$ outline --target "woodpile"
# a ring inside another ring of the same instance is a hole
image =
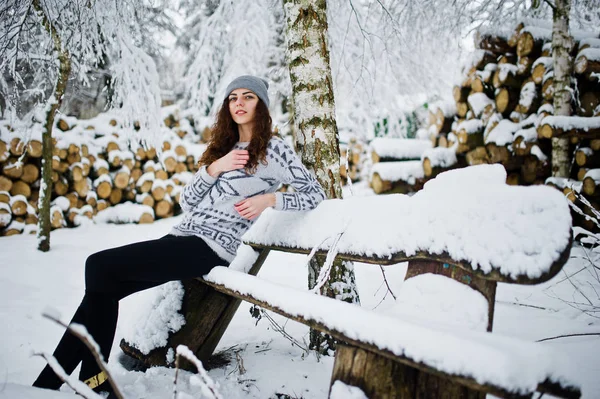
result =
[[[564,191],[572,201],[576,200],[575,192],[594,205],[600,205],[600,188],[596,187],[600,180],[600,69],[600,40],[595,32],[575,34],[574,69],[572,88],[576,96],[573,106],[573,116],[553,117],[553,65],[550,27],[543,23],[538,26],[519,24],[509,37],[499,33],[478,34],[476,41],[477,49],[473,58],[463,69],[464,79],[453,90],[456,111],[454,115],[444,115],[444,128],[440,129],[438,109],[430,110],[429,116],[431,140],[437,146],[423,154],[423,168],[426,179],[450,168],[487,163],[500,163],[507,169],[507,183],[526,185],[548,183]],[[573,163],[571,176],[566,182],[549,179],[551,173],[552,137],[566,137],[570,139]],[[588,219],[583,225],[593,231],[598,231]],[[579,215],[573,219],[579,224],[583,218]]]
[[[423,186],[425,179],[421,158],[422,154],[433,146],[430,140],[416,139],[386,138],[375,138],[370,144],[371,159],[373,164],[370,175],[370,186],[376,194],[387,193],[406,193],[418,191]]]
[[[348,179],[353,182],[359,180],[362,167],[362,162],[365,149],[364,145],[354,137],[346,143],[340,143],[340,173],[342,184],[347,185]]]
[[[178,201],[180,191],[197,170],[197,163],[205,147],[201,140],[201,134],[197,134],[187,119],[179,117],[177,108],[172,106],[163,109],[165,124],[169,129],[162,143],[161,151],[145,147],[140,143],[127,141],[117,120],[104,113],[91,120],[80,120],[70,117],[60,116],[56,121],[53,138],[52,178],[53,182],[51,217],[52,228],[73,227],[97,217],[112,208],[117,209],[101,217],[102,221],[117,223],[148,223],[160,218],[172,216],[180,212]],[[41,125],[24,142],[24,135],[10,125],[9,121],[0,120],[0,236],[27,233],[35,233],[37,229],[37,212],[42,162]]]

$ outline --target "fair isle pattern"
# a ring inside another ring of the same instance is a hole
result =
[[[242,218],[234,209],[235,204],[246,198],[267,193],[274,193],[281,184],[289,184],[296,192],[276,193],[276,209],[281,210],[300,211],[314,209],[325,197],[325,193],[316,179],[304,166],[293,150],[280,138],[272,138],[268,144],[266,157],[267,165],[259,163],[255,174],[249,174],[243,169],[223,173],[216,179],[210,176],[204,166],[199,170],[191,181],[183,189],[180,196],[180,205],[185,212],[183,220],[173,228],[171,234],[180,235],[195,235],[202,238],[224,259],[228,261],[232,260],[241,242],[240,237],[251,227],[253,221]],[[233,149],[244,149],[248,143],[237,143]]]

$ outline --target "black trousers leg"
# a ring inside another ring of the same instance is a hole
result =
[[[179,280],[201,276],[209,272],[214,266],[227,264],[199,237],[182,237],[168,235],[159,239],[132,244],[99,252],[92,255],[86,260],[86,294],[72,321],[84,325],[99,346],[102,355],[107,362],[109,357],[115,333],[118,315],[118,301],[135,292],[154,287],[169,281]],[[76,338],[66,333],[60,341],[54,354],[59,362],[70,374],[81,360],[82,364],[80,379],[84,380],[98,374],[100,370],[91,354]],[[34,386],[56,389],[62,384],[58,379],[47,378],[53,373],[47,365],[35,382]]]

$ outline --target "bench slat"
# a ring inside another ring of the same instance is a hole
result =
[[[365,310],[355,305],[267,282],[256,277],[230,270],[224,267],[215,267],[202,281],[219,291],[265,308],[331,335],[337,339],[397,361],[422,371],[451,379],[470,388],[487,392],[502,397],[528,397],[535,391],[546,392],[565,398],[579,398],[581,394],[573,379],[556,371],[552,366],[559,367],[565,373],[564,359],[554,355],[552,350],[541,345],[495,334],[469,331],[438,331]],[[485,369],[488,364],[503,365],[504,376]],[[435,342],[436,351],[433,355],[426,348]],[[464,348],[474,349],[465,353]],[[566,380],[571,385],[563,385]]]
[[[522,274],[514,277],[509,275],[503,275],[496,268],[487,273],[478,268],[474,270],[471,264],[466,261],[456,261],[448,253],[434,254],[423,251],[419,251],[414,254],[409,256],[402,252],[395,252],[390,257],[366,256],[349,253],[338,252],[337,257],[344,260],[387,266],[411,260],[422,260],[435,261],[444,264],[454,265],[482,279],[499,282],[527,285],[533,285],[542,283],[549,280],[559,273],[562,268],[569,258],[572,244],[572,236],[568,245],[564,248],[559,257],[549,268],[547,272],[535,278],[532,278]],[[312,249],[308,248],[301,248],[289,247],[278,245],[266,245],[258,243],[245,241],[244,243],[257,250],[268,249],[291,253],[306,254],[310,254]],[[327,250],[317,250],[316,255],[327,256]]]

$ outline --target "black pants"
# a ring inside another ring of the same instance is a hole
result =
[[[89,256],[86,262],[85,279],[85,295],[71,322],[84,325],[98,344],[105,361],[108,361],[116,330],[119,300],[133,293],[160,285],[170,281],[187,279],[202,276],[218,265],[228,265],[202,239],[194,236],[186,237],[168,235],[159,239],[136,243],[99,252]],[[61,339],[53,355],[68,375],[82,362],[79,378],[83,381],[101,372],[92,355],[82,342],[67,331]],[[33,386],[58,390],[63,383],[47,365],[33,384]]]

